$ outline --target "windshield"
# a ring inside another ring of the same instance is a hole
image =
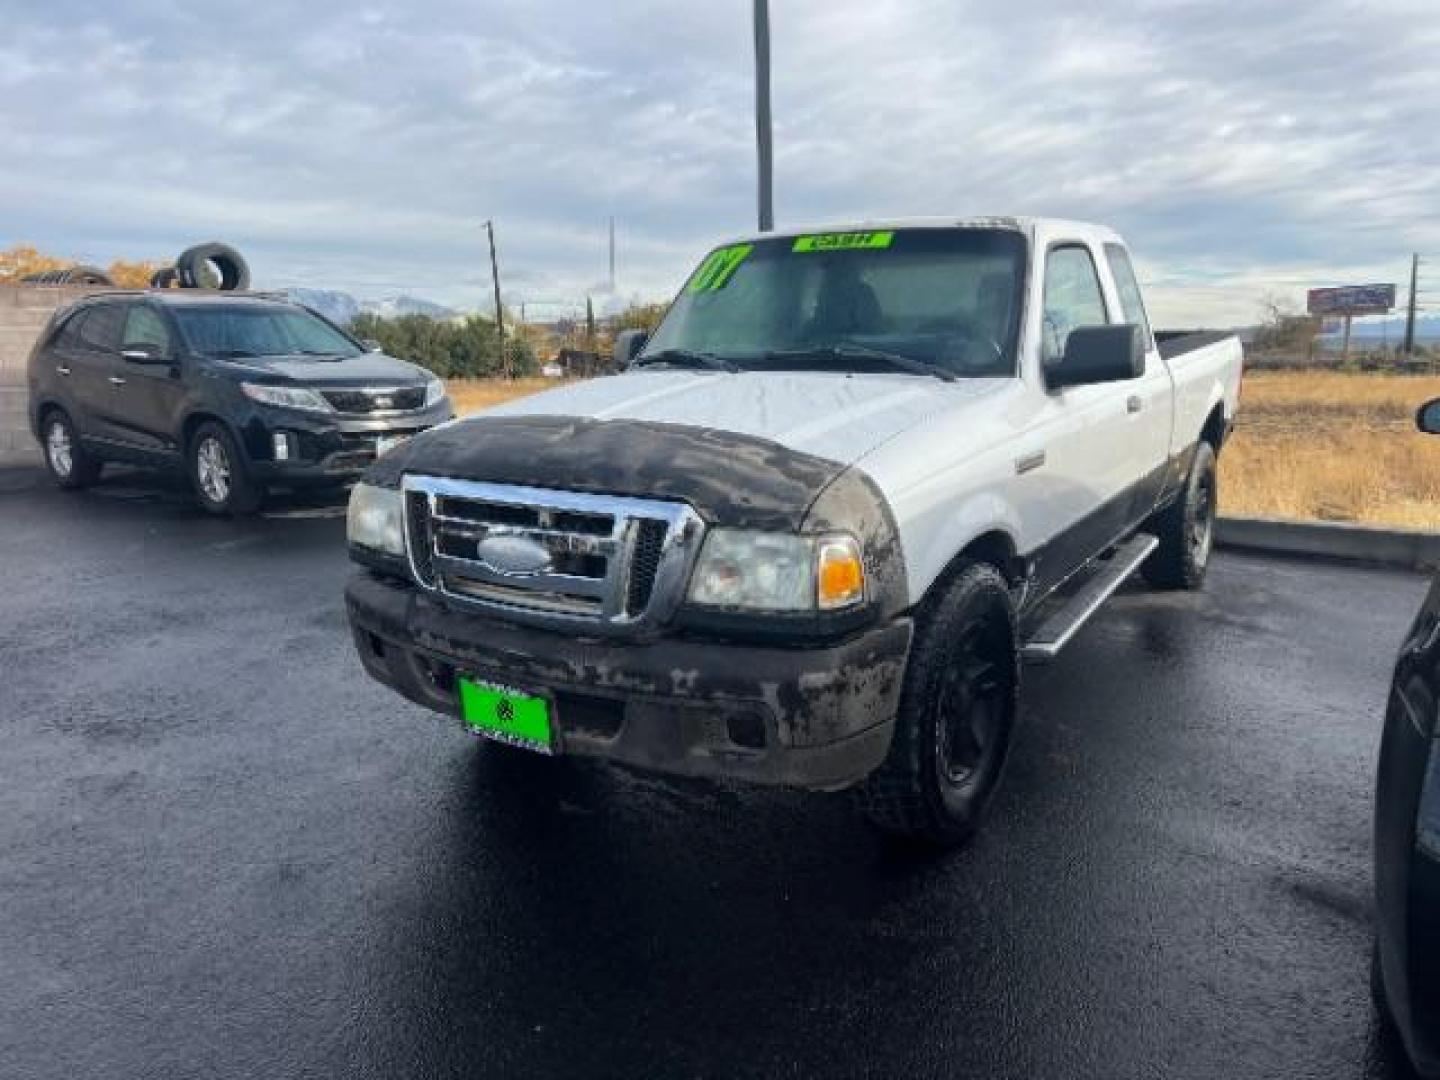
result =
[[[318,357],[354,357],[363,351],[345,335],[308,311],[290,307],[236,304],[210,307],[174,307],[174,316],[189,346],[198,353],[224,357],[308,355]]]
[[[693,274],[637,361],[637,365],[703,360],[707,366],[910,371],[930,370],[951,377],[1009,376],[1015,372],[1015,349],[1027,245],[1022,233],[1008,229],[930,228],[795,236],[722,247],[711,253]]]

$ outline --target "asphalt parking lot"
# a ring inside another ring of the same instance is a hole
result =
[[[80,496],[54,492],[38,472],[0,473],[0,1075],[19,1077],[841,1076],[1348,1077],[1400,1075],[1368,1003],[1371,781],[1390,661],[1425,588],[1419,576],[1223,554],[1202,596],[1127,593],[1108,608],[1050,668],[1029,671],[1024,723],[994,818],[969,849],[928,860],[884,846],[836,798],[678,782],[490,748],[366,680],[351,651],[342,614],[343,520],[333,499],[283,500],[269,517],[237,522],[206,519],[174,487],[122,476]]]

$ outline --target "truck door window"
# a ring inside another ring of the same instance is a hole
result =
[[[1088,249],[1079,245],[1066,245],[1051,249],[1047,255],[1043,310],[1044,314],[1044,363],[1055,363],[1062,357],[1070,332],[1076,328],[1108,324],[1109,320],[1095,263]]]
[[[1139,325],[1142,329],[1142,334],[1148,350],[1151,342],[1151,331],[1142,296],[1128,253],[1122,245],[1112,243],[1105,246],[1106,258],[1115,281],[1124,318],[1127,323]]]
[[[157,312],[145,304],[132,304],[128,310],[121,345],[122,349],[130,347],[147,345],[154,346],[161,355],[168,355],[170,347],[170,334],[162,316]]]

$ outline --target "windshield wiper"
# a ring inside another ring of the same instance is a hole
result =
[[[935,377],[947,382],[955,381],[957,377],[955,372],[941,365],[895,353],[859,346],[827,346],[771,351],[765,354],[765,360],[782,360],[829,359],[835,361],[879,361],[913,374]]]
[[[638,358],[634,366],[639,367],[655,364],[668,364],[685,367],[697,367],[709,370],[722,370],[732,373],[737,373],[741,370],[734,361],[722,358],[713,353],[677,348],[667,348],[652,354],[644,354]]]

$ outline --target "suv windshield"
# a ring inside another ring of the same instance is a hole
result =
[[[309,312],[295,308],[267,305],[236,304],[196,307],[176,305],[172,313],[190,347],[197,352],[213,356],[309,356],[329,358],[358,356],[363,351],[344,334]]]
[[[889,371],[967,377],[1013,375],[1027,241],[1019,231],[999,228],[921,228],[881,231],[818,234],[760,240],[716,249],[699,265],[637,361],[637,365],[672,364],[699,367],[788,368]]]

